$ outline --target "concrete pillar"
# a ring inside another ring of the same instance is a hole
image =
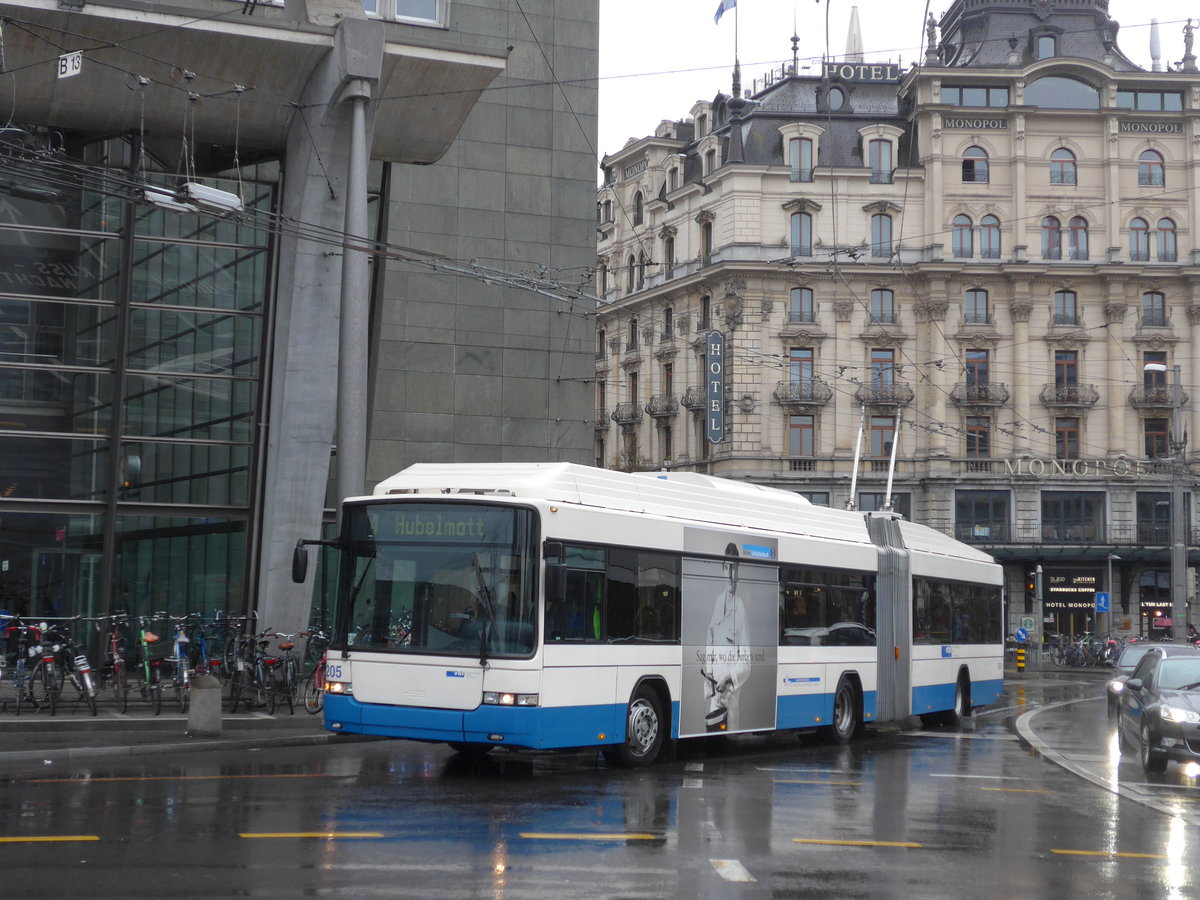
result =
[[[1105,305],[1106,331],[1103,390],[1105,395],[1102,399],[1107,411],[1107,448],[1110,457],[1130,452],[1123,425],[1128,407],[1125,385],[1129,379],[1123,374],[1126,370],[1124,351],[1124,322],[1127,312],[1127,304],[1113,299]],[[1123,289],[1123,282],[1114,279],[1110,284],[1110,289],[1115,292]],[[1139,359],[1135,377],[1136,383],[1141,384]]]
[[[1016,296],[1010,305],[1010,313],[1013,325],[1013,345],[1020,358],[1013,358],[1011,365],[1012,401],[1015,421],[1019,424],[1014,441],[1014,455],[1030,452],[1031,447],[1038,446],[1040,450],[1044,449],[1044,443],[1036,445],[1032,443],[1037,434],[1032,427],[1031,406],[1032,398],[1038,387],[1034,382],[1039,375],[1030,367],[1029,338],[1029,321],[1032,311],[1032,302],[1028,299],[1029,285],[1023,282],[1017,285]],[[1036,420],[1043,420],[1044,416],[1038,416]]]

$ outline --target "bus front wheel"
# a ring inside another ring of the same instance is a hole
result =
[[[848,744],[859,730],[860,713],[857,690],[850,681],[843,679],[839,683],[835,696],[832,723],[828,731],[828,737],[835,743],[842,745]]]
[[[965,676],[961,675],[956,683],[954,700],[952,708],[941,713],[941,721],[944,725],[957,728],[962,724],[963,719],[969,715],[969,694]]]
[[[608,762],[630,768],[647,766],[655,761],[663,744],[665,723],[660,702],[656,693],[650,687],[640,686],[633,695],[627,711],[625,741],[619,746],[605,749],[604,754]]]

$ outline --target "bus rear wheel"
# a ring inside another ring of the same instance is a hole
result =
[[[839,682],[834,701],[833,718],[827,734],[831,741],[840,745],[849,744],[860,728],[860,710],[857,691],[850,681],[844,679]]]
[[[659,698],[653,690],[641,685],[634,694],[628,706],[626,722],[626,739],[621,745],[603,750],[606,759],[613,764],[629,768],[647,766],[653,763],[657,757],[664,741],[664,719]]]

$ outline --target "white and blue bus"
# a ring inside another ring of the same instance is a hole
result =
[[[469,753],[497,747],[539,749],[599,747],[612,762],[632,766],[652,763],[667,740],[735,733],[820,729],[837,742],[849,742],[866,725],[920,716],[925,722],[957,723],[972,707],[995,703],[1003,689],[1002,570],[989,556],[933,530],[886,513],[858,513],[814,506],[794,493],[691,473],[636,473],[632,475],[570,464],[417,464],[380,483],[372,496],[346,500],[337,540],[300,543],[293,575],[303,581],[307,560],[302,544],[321,543],[335,547],[340,558],[333,643],[327,657],[325,727],[337,731],[445,743]]]

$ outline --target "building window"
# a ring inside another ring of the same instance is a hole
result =
[[[892,183],[893,168],[892,163],[892,142],[884,139],[875,139],[868,142],[869,163],[871,170],[870,182],[888,184]]]
[[[628,335],[626,345],[626,351],[634,351],[638,349],[638,321],[637,317],[631,317],[628,323]]]
[[[1170,492],[1137,492],[1136,499],[1137,541],[1141,544],[1166,545],[1171,542],[1171,527]]]
[[[605,464],[605,440],[601,437],[597,437],[595,444],[595,464],[596,468],[604,468]]]
[[[1001,254],[1000,221],[996,216],[988,214],[981,219],[979,232],[980,242],[980,256],[985,259],[999,259]]]
[[[990,324],[990,315],[987,290],[971,289],[966,292],[965,324]]]
[[[1078,351],[1070,350],[1056,350],[1054,358],[1056,395],[1060,400],[1069,400],[1077,393],[1078,383]]]
[[[963,213],[954,217],[952,221],[952,250],[954,258],[971,258],[973,254],[973,224],[971,218]]]
[[[1055,445],[1056,459],[1063,460],[1080,459],[1080,420],[1075,417],[1057,417],[1055,421]]]
[[[1072,151],[1065,148],[1058,148],[1051,153],[1050,160],[1050,184],[1073,185],[1077,184],[1076,158]]]
[[[845,104],[846,95],[842,89],[837,87],[833,87],[828,91],[826,99],[829,110],[836,111],[842,109]]]
[[[608,270],[606,265],[600,264],[597,268],[597,284],[600,296],[602,297],[608,292]]]
[[[711,328],[711,297],[705,294],[701,299],[700,319],[697,326],[699,330],[706,330]]]
[[[1057,291],[1054,296],[1053,325],[1078,325],[1077,302],[1077,294],[1073,291]]]
[[[674,337],[673,328],[673,308],[668,306],[663,309],[663,326],[660,338],[663,341],[669,341]]]
[[[810,348],[790,348],[789,353],[789,377],[791,385],[803,387],[811,385],[814,372],[814,351]]]
[[[1146,459],[1152,459],[1166,458],[1169,454],[1168,433],[1168,418],[1146,418],[1144,422],[1144,447]]]
[[[813,182],[813,143],[811,139],[805,138],[797,138],[789,140],[789,152],[791,173],[790,180],[794,182]]]
[[[640,402],[639,391],[639,373],[635,371],[631,371],[628,375],[628,379],[627,383],[628,389],[628,399],[636,408]]]
[[[1026,87],[1024,100],[1027,105],[1042,107],[1048,109],[1098,109],[1100,105],[1099,90],[1084,80],[1063,76],[1047,76],[1034,81]]]
[[[789,438],[789,456],[794,457],[812,457],[814,453],[814,417],[810,415],[791,415],[788,420]]]
[[[635,226],[643,224],[644,210],[644,203],[642,191],[637,191],[634,196],[633,223]]]
[[[1009,539],[1009,517],[1010,497],[1008,491],[984,491],[962,490],[955,492],[955,531],[957,539],[967,542],[978,541],[1004,541]]]
[[[662,394],[666,397],[671,398],[674,394],[673,364],[663,364],[662,369],[661,383],[662,385]]]
[[[830,504],[830,496],[828,491],[795,491],[798,495],[808,500],[812,505],[828,507]]]
[[[1153,150],[1146,150],[1140,154],[1138,162],[1138,185],[1143,186],[1161,186],[1165,185],[1163,158],[1161,154]]]
[[[892,254],[892,218],[886,214],[874,214],[871,220],[871,253],[874,258],[890,258]]]
[[[706,175],[711,175],[717,170],[717,155],[715,149],[710,149],[705,154],[704,158],[705,164],[704,166]]]
[[[965,356],[965,370],[967,397],[968,402],[984,401],[988,399],[989,373],[989,360],[990,352],[985,349],[967,349]]]
[[[711,264],[711,258],[713,250],[713,234],[711,222],[705,222],[701,224],[700,232],[701,256],[701,266],[707,266]]]
[[[895,431],[895,419],[891,416],[870,416],[870,448],[871,456],[877,459],[885,459],[890,457],[892,450]]]
[[[1144,91],[1118,90],[1116,97],[1117,108],[1153,111],[1183,111],[1183,96],[1181,92]]]
[[[1054,35],[1039,35],[1036,40],[1036,58],[1039,60],[1049,59],[1056,55],[1056,40]]]
[[[812,289],[804,287],[795,287],[790,290],[788,319],[790,323],[810,323],[815,322],[815,309]]]
[[[669,193],[677,189],[679,185],[679,167],[673,167],[669,169],[668,174],[667,187]]]
[[[1159,262],[1177,262],[1176,226],[1172,219],[1162,218],[1156,223],[1156,242],[1157,258]]]
[[[973,146],[964,151],[962,163],[962,183],[989,183],[989,169],[988,156],[985,150],[977,146]]]
[[[634,289],[636,273],[636,259],[632,254],[628,257],[626,274],[627,276],[627,285],[626,287],[627,293],[632,293]]]
[[[1165,403],[1171,401],[1166,386],[1166,369],[1159,371],[1145,370],[1144,366],[1152,364],[1166,366],[1167,362],[1167,353],[1163,351],[1143,351],[1143,385],[1145,398],[1148,402]]]
[[[1088,236],[1088,222],[1081,216],[1074,216],[1069,223],[1069,248],[1071,260],[1085,260],[1089,259]]]
[[[661,444],[662,458],[670,461],[673,457],[673,431],[671,425],[664,425],[659,430]]]
[[[1009,88],[993,88],[965,86],[945,86],[941,88],[941,103],[955,106],[1004,108],[1009,105]]]
[[[1130,223],[1130,259],[1134,261],[1149,261],[1149,226],[1146,220],[1136,216]]]
[[[596,359],[604,359],[607,354],[607,343],[606,332],[603,328],[597,331],[597,336]],[[603,390],[603,382],[600,382],[601,386],[601,390]]]
[[[889,289],[874,289],[871,293],[871,324],[897,324],[893,291]]]
[[[990,458],[990,418],[985,416],[968,416],[965,423],[966,439],[966,455],[968,459]]]
[[[646,257],[643,251],[638,256],[636,276],[636,286],[638,290],[642,290],[645,285],[645,277]]]
[[[706,135],[708,130],[707,126],[708,122],[708,118],[706,114],[701,114],[696,117],[696,138],[698,139]]]
[[[390,19],[409,24],[424,25],[445,26],[449,0],[363,0],[364,11],[369,15]]]
[[[877,349],[871,349],[870,358],[870,364],[871,386],[882,396],[886,396],[894,385],[895,365],[895,350],[889,348]]]
[[[1142,324],[1146,326],[1165,326],[1167,323],[1165,294],[1151,291],[1143,293],[1142,316]]]
[[[793,213],[790,218],[790,240],[792,256],[812,256],[812,216],[807,213]]]
[[[1041,250],[1043,259],[1057,260],[1062,258],[1061,234],[1061,223],[1059,219],[1053,216],[1048,216],[1041,221]]]
[[[1102,542],[1105,538],[1105,493],[1099,492],[1043,491],[1041,495],[1043,540],[1047,542],[1065,543]]]
[[[673,277],[675,264],[675,240],[672,236],[664,239],[663,249],[665,278],[669,279]]]

